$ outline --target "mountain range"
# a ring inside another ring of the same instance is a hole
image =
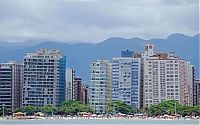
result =
[[[31,52],[35,51],[40,48],[58,49],[62,51],[63,54],[67,56],[67,67],[70,67],[76,70],[77,77],[81,77],[86,84],[89,83],[89,68],[90,62],[94,61],[97,59],[107,59],[111,60],[113,56],[114,57],[120,56],[120,52],[123,50],[132,50],[135,52],[139,52],[143,51],[144,45],[148,43],[154,44],[157,52],[175,52],[179,57],[184,59],[190,62],[196,67],[196,75],[199,79],[200,74],[199,71],[200,66],[199,65],[199,52],[200,48],[199,39],[200,34],[193,36],[187,36],[183,34],[176,33],[169,36],[165,39],[160,39],[156,38],[147,40],[139,38],[131,38],[129,39],[117,37],[112,37],[105,40],[99,43],[88,43],[78,42],[74,43],[54,41],[55,40],[37,39],[33,39],[23,42],[14,42],[0,41],[0,62],[6,62],[10,60],[14,60],[22,63],[24,57],[27,52]]]

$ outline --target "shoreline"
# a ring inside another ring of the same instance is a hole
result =
[[[163,121],[162,120],[166,121],[165,120],[169,121],[182,120],[197,120],[197,121],[199,120],[200,122],[200,119],[194,118],[172,118],[174,119],[170,118],[155,118],[151,117],[145,118],[139,118],[135,117],[131,118],[123,117],[108,117],[110,118],[104,117],[25,117],[21,118],[15,117],[10,117],[4,118],[0,117],[0,121],[2,120],[6,121],[6,120],[10,121],[8,120],[20,120],[18,121],[23,120],[21,121],[26,120],[140,120],[138,121],[143,120],[151,120],[155,121],[159,120]]]
[[[106,124],[111,125],[199,125],[200,121],[200,120],[194,120],[196,119],[191,120],[177,119],[118,119],[120,118],[114,119],[95,119],[97,118],[90,119],[86,119],[82,118],[78,119],[77,118],[71,119],[72,118],[64,119],[59,119],[55,118],[57,119],[26,119],[24,120],[20,119],[16,119],[0,120],[0,123],[3,125],[9,124],[10,125],[48,125],[108,125]]]

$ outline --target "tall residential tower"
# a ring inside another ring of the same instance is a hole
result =
[[[141,79],[140,81],[141,75],[141,59],[139,58],[133,58],[133,53],[131,54],[127,54],[127,52],[124,58],[124,55],[121,55],[122,57],[113,58],[112,63],[112,100],[119,100],[135,108],[139,109],[141,100],[140,97],[140,93]]]
[[[94,109],[96,113],[100,113],[101,114],[106,112],[105,110],[105,106],[106,102],[111,100],[111,84],[112,86],[111,78],[111,63],[107,60],[98,60],[96,61],[91,63],[90,66],[90,83],[89,100],[89,105]]]
[[[193,80],[194,75],[193,66],[191,65],[186,61],[180,58],[174,53],[158,53],[154,52],[154,46],[150,44],[147,44],[143,53],[139,53],[135,54],[135,57],[141,57],[143,61],[143,92],[143,98],[144,108],[152,104],[161,102],[167,100],[171,100],[173,99],[178,101],[186,105],[193,105],[193,89],[192,87],[194,83]]]
[[[21,64],[15,63],[17,62],[11,62],[11,61],[8,63],[0,63],[0,108],[4,107],[3,106],[3,104],[9,113],[14,112],[16,108],[20,107],[22,104],[22,93],[23,75],[23,65]]]
[[[24,58],[24,75],[23,96],[23,106],[31,105],[36,106],[43,106],[48,104],[52,104],[58,107],[60,103],[65,100],[66,90],[65,70],[66,68],[66,57],[62,55],[60,51],[59,50],[41,49],[40,49],[35,52],[27,53],[27,54]]]
[[[66,85],[66,89],[67,93],[66,91],[67,95],[66,93],[66,99],[69,100],[74,100],[74,91],[75,77],[75,70],[74,70],[71,68],[67,68],[67,78],[66,82],[67,80]]]

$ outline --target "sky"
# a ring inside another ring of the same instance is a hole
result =
[[[110,37],[122,37],[126,38],[139,37],[144,39],[159,38],[165,38],[171,34],[176,33],[181,33],[192,36],[199,33],[199,0],[0,0],[0,40],[4,40],[14,42],[20,42],[32,39],[49,39],[67,42],[73,41],[94,42],[99,42]]]

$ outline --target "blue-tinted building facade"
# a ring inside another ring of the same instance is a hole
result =
[[[123,57],[119,57],[117,58],[113,58],[112,63],[112,100],[119,100],[133,107],[138,108],[140,107],[140,78],[141,64],[141,60],[138,58]]]
[[[59,61],[59,68],[60,66],[59,71],[59,86],[60,90],[59,94],[60,96],[59,100],[59,104],[63,102],[65,100],[66,94],[66,56],[62,55],[62,56]]]
[[[121,57],[133,57],[134,52],[132,51],[127,50],[125,51],[121,51]]]

